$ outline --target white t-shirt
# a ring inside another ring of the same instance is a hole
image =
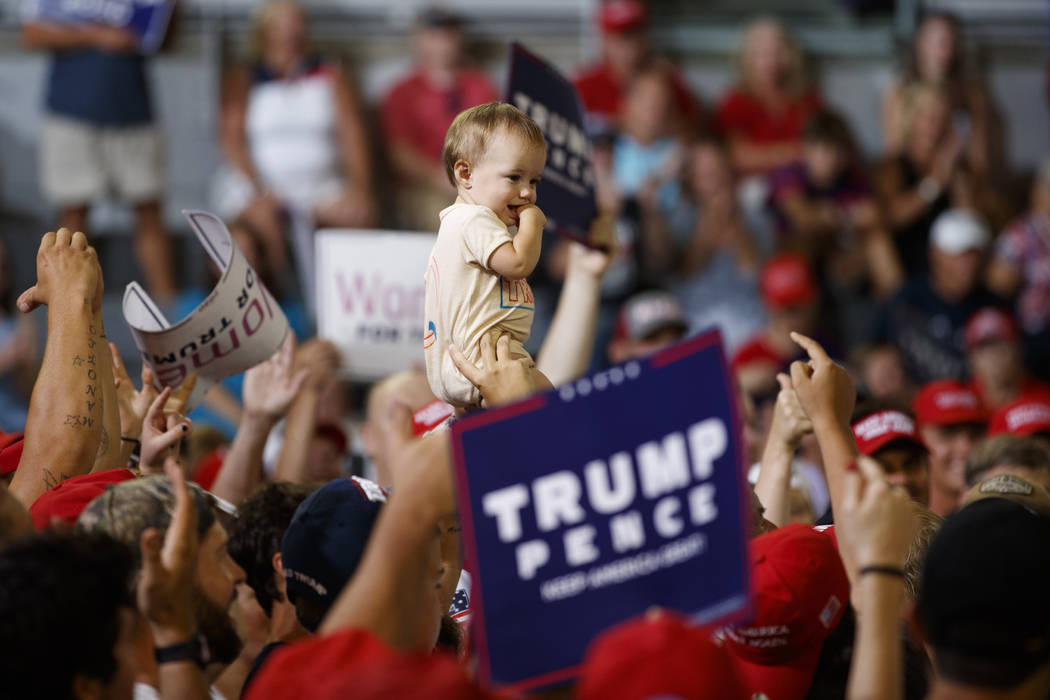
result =
[[[428,381],[435,396],[455,405],[470,405],[476,401],[465,397],[462,377],[448,359],[448,346],[454,343],[470,361],[478,362],[480,355],[480,340],[485,333],[495,330],[509,332],[512,354],[528,356],[521,344],[529,338],[535,309],[534,297],[527,280],[507,280],[489,267],[489,259],[499,246],[512,241],[511,233],[490,208],[479,205],[456,203],[440,212],[441,223],[425,275],[425,310],[424,347]]]

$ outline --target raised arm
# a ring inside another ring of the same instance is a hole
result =
[[[289,333],[283,345],[274,356],[245,372],[243,396],[244,400],[243,417],[227,455],[211,489],[214,494],[237,506],[262,483],[263,450],[269,433],[278,420],[284,415],[306,379],[307,370],[294,371],[292,359],[295,347],[294,335]]]
[[[432,646],[434,639],[422,638],[420,621],[434,616],[437,568],[431,552],[438,538],[438,523],[444,517],[454,515],[455,509],[451,477],[447,432],[439,431],[420,440],[403,443],[392,461],[395,478],[395,492],[379,517],[357,572],[344,589],[321,625],[320,633],[326,634],[354,627],[366,629],[393,647],[404,650]]]
[[[47,337],[42,365],[32,392],[26,425],[23,454],[10,487],[11,492],[28,508],[43,492],[63,479],[89,472],[98,450],[103,420],[99,371],[86,362],[90,354],[102,352],[105,347],[94,322],[95,311],[100,304],[98,263],[94,249],[89,247],[84,233],[73,234],[65,228],[44,235],[37,256],[37,283],[19,297],[18,306],[24,314],[42,305],[48,305]]]
[[[771,426],[760,464],[759,475],[754,490],[765,510],[764,514],[767,520],[779,527],[787,523],[790,515],[789,492],[793,459],[802,437],[813,430],[813,426],[801,404],[788,376],[781,373],[776,376],[781,388],[778,394]]]
[[[598,309],[600,301],[600,281],[615,254],[615,244],[612,217],[601,216],[592,223],[592,242],[604,249],[590,249],[575,241],[569,244],[568,266],[558,303],[549,329],[536,361],[537,367],[556,387],[574,380],[586,372],[589,366],[593,348]]]
[[[905,491],[889,487],[875,460],[861,458],[858,469],[851,470],[843,477],[844,497],[836,514],[839,551],[848,551],[860,568],[851,595],[857,614],[855,641],[846,696],[848,700],[897,700],[903,697],[903,672],[900,622],[905,596],[904,564],[917,527],[917,517]]]
[[[517,233],[511,241],[502,245],[493,252],[489,260],[489,267],[507,279],[524,279],[534,270],[540,255],[543,230],[546,222],[546,217],[536,205],[528,205],[519,210],[519,221]]]
[[[824,469],[833,511],[837,512],[843,501],[845,473],[855,464],[858,453],[849,421],[854,406],[856,393],[852,381],[845,369],[831,360],[819,343],[798,333],[792,333],[791,338],[809,354],[809,362],[797,361],[791,364],[792,383],[801,405],[810,418],[823,457]],[[850,549],[840,549],[846,571],[850,575],[851,583],[855,583],[856,563],[852,558]]]

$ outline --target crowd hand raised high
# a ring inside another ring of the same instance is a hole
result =
[[[153,372],[147,363],[143,363],[141,374],[141,386],[137,391],[129,376],[118,349],[114,343],[109,343],[114,371],[114,382],[117,395],[121,427],[121,436],[130,439],[138,439],[141,435],[143,422],[151,404],[158,395]]]
[[[280,349],[270,358],[248,370],[245,374],[242,394],[245,413],[275,421],[285,414],[293,400],[308,377],[309,369],[301,368],[297,372],[292,364],[296,346],[294,335],[290,331]]]
[[[858,570],[873,566],[902,569],[918,526],[918,522],[914,507],[906,491],[889,485],[881,468],[876,460],[860,455],[856,461],[856,469],[847,470],[844,479],[844,496],[842,505],[835,510],[836,532],[841,547],[848,547]]]
[[[777,378],[781,388],[777,396],[770,432],[771,439],[775,438],[792,449],[797,448],[803,436],[813,431],[813,425],[808,415],[802,405],[789,377],[783,373],[778,373]]]
[[[535,392],[535,384],[531,372],[531,364],[527,358],[514,359],[510,355],[509,346],[510,336],[504,332],[493,342],[493,333],[486,333],[480,341],[481,359],[481,367],[475,366],[456,346],[450,346],[449,351],[453,362],[459,370],[481,393],[483,406],[490,407],[512,402],[530,395]]]
[[[66,227],[54,232],[48,232],[42,239],[37,255],[37,283],[21,294],[17,302],[18,308],[25,314],[42,305],[51,305],[55,302],[90,304],[92,312],[100,309],[102,280],[96,252],[87,242],[86,236],[81,232],[71,233]]]
[[[568,269],[568,276],[577,271],[598,278],[602,277],[615,257],[617,251],[616,246],[614,219],[610,214],[601,214],[592,221],[589,236],[590,247],[573,240],[569,246]]]
[[[197,533],[197,513],[182,471],[173,458],[164,462],[164,472],[171,481],[175,499],[174,514],[163,538],[158,528],[149,528],[143,532],[140,541],[142,568],[136,587],[136,596],[139,610],[152,625],[156,646],[165,646],[190,640],[197,633],[197,623],[194,613],[192,594],[199,545]]]
[[[141,441],[140,470],[144,473],[160,473],[166,457],[170,456],[170,452],[183,438],[187,437],[192,429],[192,422],[180,412],[169,411],[164,407],[171,404],[172,387],[165,387],[150,405],[143,422]]]
[[[790,370],[792,383],[800,404],[816,429],[825,426],[848,426],[856,395],[853,383],[845,369],[831,360],[821,345],[814,340],[797,332],[791,332],[791,338],[809,354],[809,361],[796,361],[791,364]]]
[[[341,358],[338,348],[329,340],[315,337],[301,344],[293,355],[293,363],[295,371],[302,370],[307,370],[306,386],[318,389],[340,368]]]

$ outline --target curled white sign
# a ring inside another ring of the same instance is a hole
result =
[[[221,270],[221,278],[207,298],[189,315],[174,325],[170,324],[154,302],[135,281],[126,287],[123,299],[123,314],[144,362],[151,366],[160,385],[178,387],[190,373],[197,372],[198,381],[189,401],[188,411],[199,404],[207,390],[222,379],[242,372],[272,356],[280,347],[289,331],[288,322],[283,312],[234,243],[224,223],[213,214],[202,211],[182,211],[207,254]]]

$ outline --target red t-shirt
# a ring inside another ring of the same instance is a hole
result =
[[[720,131],[727,136],[736,136],[760,143],[770,143],[801,140],[806,121],[823,107],[823,100],[817,92],[811,90],[803,94],[780,113],[771,112],[755,98],[738,88],[733,88],[723,98],[718,108],[717,121]]]
[[[497,100],[498,96],[489,79],[479,71],[471,69],[462,69],[457,75],[455,84],[449,89],[439,89],[431,85],[418,70],[395,85],[386,96],[381,107],[382,125],[388,144],[400,143],[407,144],[437,164],[442,163],[442,152],[446,133],[455,117],[464,110],[477,105]]]
[[[618,123],[623,99],[624,87],[606,64],[602,62],[581,71],[573,81],[579,93],[587,114],[588,128],[598,131],[612,129]],[[677,71],[672,71],[669,76],[677,107],[688,123],[698,125],[701,107]]]
[[[366,630],[351,629],[329,635],[312,637],[289,645],[274,653],[265,663],[248,689],[246,700],[264,700],[300,697],[325,700],[353,697],[362,700],[378,700],[382,698],[399,698],[403,700],[421,700],[434,697],[469,700],[485,700],[497,697],[482,690],[468,679],[463,669],[452,656],[442,653],[417,653],[400,654]]]

